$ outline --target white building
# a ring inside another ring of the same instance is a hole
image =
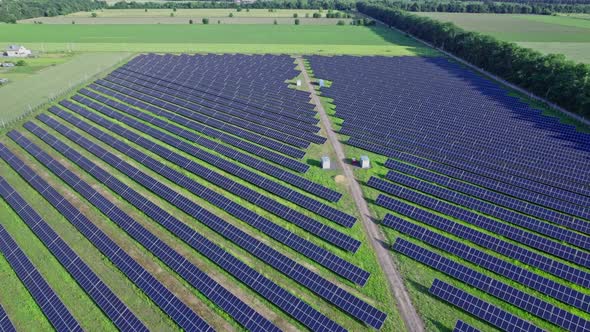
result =
[[[330,158],[327,156],[323,156],[321,159],[322,170],[323,169],[330,169]]]
[[[360,160],[361,168],[370,168],[370,161],[368,157],[369,156],[364,155],[360,157]]]
[[[4,55],[8,57],[26,57],[30,55],[31,55],[31,51],[25,48],[24,46],[20,45],[9,45],[4,52]]]

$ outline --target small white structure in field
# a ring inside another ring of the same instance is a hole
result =
[[[319,85],[320,87],[324,87],[325,86],[324,81],[323,79],[319,79]]]
[[[369,156],[364,155],[360,157],[360,160],[361,168],[370,168],[370,161],[368,157]]]
[[[8,62],[4,63],[2,63],[1,62],[0,67],[12,67],[16,66],[12,63]]]
[[[321,163],[322,169],[330,169],[330,158],[327,156],[323,156],[321,159]]]
[[[25,48],[24,46],[20,45],[9,45],[6,49],[4,53],[5,56],[10,57],[26,57],[30,55],[31,55],[31,51]]]
[[[0,78],[0,85],[8,83],[8,79],[2,78]]]
[[[296,87],[300,87],[302,84],[301,80],[297,80],[296,85],[298,86]]]

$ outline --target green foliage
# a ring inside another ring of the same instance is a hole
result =
[[[572,13],[590,13],[590,5],[584,4],[573,4],[551,3],[551,1],[533,2],[503,0],[499,2],[487,1],[480,2],[478,1],[458,1],[438,0],[416,1],[384,0],[380,0],[373,3],[379,3],[391,7],[395,7],[403,10],[415,12],[447,12],[470,13],[527,14],[550,15],[555,12]]]
[[[467,32],[452,23],[447,22],[443,23],[426,17],[420,17],[394,8],[360,2],[357,5],[359,11],[426,41],[459,57],[482,69],[500,77],[556,104],[572,112],[590,118],[590,66],[567,61],[563,55],[543,55],[536,51],[518,46],[516,44],[498,40],[493,37],[473,32]]]
[[[97,13],[93,12],[91,13],[91,17],[96,18],[98,16]]]
[[[343,20],[338,20],[337,25],[345,25],[345,21]]]
[[[278,23],[276,19],[274,19],[273,24],[275,25],[279,24]]]
[[[4,0],[0,2],[0,22],[14,23],[18,20],[36,17],[46,17],[62,15],[80,11],[90,11],[100,9],[106,7],[106,2],[102,1],[86,0]]]
[[[230,18],[234,16],[233,13],[230,12],[229,15]]]
[[[206,25],[207,24],[209,24],[209,19],[207,18],[203,18],[202,21],[202,23]]]
[[[189,24],[193,24],[194,23],[192,19],[189,19]]]
[[[293,16],[293,18],[298,18],[298,14],[296,13],[294,13]]]
[[[27,65],[26,61],[21,59],[22,60],[17,61],[15,65],[16,66],[25,66]]]
[[[299,25],[300,24],[300,20],[299,19],[295,19],[294,22],[295,25]]]

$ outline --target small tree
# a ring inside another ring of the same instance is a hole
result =
[[[173,12],[176,12],[177,10],[177,8],[175,6],[173,9]]]
[[[145,7],[144,12],[148,12],[148,9],[146,8]]]
[[[300,24],[300,20],[298,18],[294,20],[295,25],[299,25]]]
[[[97,13],[93,12],[92,11],[91,16],[92,18],[96,18],[98,16]]]
[[[189,21],[189,24],[193,24],[193,20],[191,18]]]
[[[203,18],[202,21],[203,24],[209,24],[209,19],[207,18]]]
[[[343,20],[338,20],[337,25],[345,25],[345,21]]]
[[[230,12],[229,15],[230,19],[231,18],[234,16],[233,13]]]
[[[72,21],[72,24],[75,24],[75,21]]]
[[[15,65],[18,66],[25,66],[27,65],[26,61],[25,61],[21,59],[22,60],[17,61]]]
[[[276,25],[278,24],[277,20],[275,18],[273,24]]]
[[[313,13],[313,18],[321,18],[321,13],[315,12],[317,13]]]
[[[296,13],[294,13],[293,16],[293,18],[298,18],[298,14]]]
[[[241,7],[237,7],[236,11],[237,9],[237,12],[241,12],[242,10],[242,8]]]
[[[251,10],[248,8],[246,8],[246,12],[249,12]]]
[[[221,21],[219,20],[216,22],[219,24],[221,24]]]
[[[170,13],[170,17],[174,17],[174,13]]]

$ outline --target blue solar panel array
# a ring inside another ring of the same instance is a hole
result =
[[[93,109],[122,122],[169,145],[181,150],[257,186],[339,224],[350,227],[355,223],[355,218],[334,208],[308,197],[282,185],[268,180],[257,173],[236,165],[170,135],[164,133],[129,117],[123,115],[105,106],[80,96],[73,96],[74,100]],[[191,167],[211,183],[223,178],[223,188],[291,222],[298,223],[314,224],[314,220],[270,199],[247,187],[239,184],[215,172],[203,172],[199,165],[183,166],[189,171]],[[110,122],[71,102],[65,100],[60,102],[61,105],[85,117],[167,159],[173,158],[180,167],[187,164],[189,160],[163,147],[154,147],[150,140],[145,139],[137,134],[118,125]],[[348,245],[342,248],[352,251],[356,250],[360,244],[357,240],[347,239]],[[341,238],[348,238],[339,232],[336,236],[338,243],[342,242]],[[322,228],[317,222],[313,229]]]
[[[398,57],[333,57],[309,56],[309,61],[316,77],[332,80],[333,84],[328,88],[322,89],[322,94],[335,100],[337,116],[343,119],[342,132],[351,137],[349,143],[387,155],[405,152],[476,173],[501,177],[509,183],[518,184],[525,183],[529,186],[544,190],[551,196],[556,192],[571,201],[588,204],[590,197],[589,175],[590,136],[576,131],[573,126],[562,124],[556,118],[544,116],[541,111],[533,108],[508,94],[502,87],[444,58]]]
[[[45,116],[38,116],[42,121],[109,163],[171,203],[197,219],[248,251],[340,308],[354,317],[376,328],[381,327],[387,315],[340,288],[277,251],[266,245],[216,216],[208,212],[168,187],[143,173],[79,135],[72,132],[64,126]],[[128,200],[133,203],[133,190],[127,188],[124,184],[120,184],[106,172],[98,173],[98,167],[66,145],[53,137],[37,126],[28,122],[25,127],[51,145],[66,156],[90,171],[97,178]],[[356,275],[365,281],[369,274],[342,260],[328,266],[346,275]],[[167,219],[173,225],[166,228],[176,229],[179,227],[167,213],[159,209],[157,221],[166,223]],[[188,238],[195,238],[194,231],[183,229],[177,232],[179,237],[184,238],[183,233],[187,234]],[[137,203],[145,209],[149,202],[142,200]]]
[[[511,258],[532,266],[586,288],[590,288],[590,274],[575,267],[565,264],[546,256],[513,244],[504,240],[442,217],[395,199],[380,194],[376,203],[400,214],[432,226],[449,233]]]
[[[466,323],[461,320],[458,320],[453,330],[453,332],[480,332],[479,330]]]
[[[566,304],[570,305],[586,312],[590,312],[590,296],[566,286],[517,266],[511,263],[464,244],[392,215],[388,214],[383,221],[383,225],[390,227],[404,234],[411,236],[424,242],[432,246],[457,256],[478,266],[489,270],[521,284],[536,290]]]
[[[545,320],[565,329],[569,331],[590,331],[590,322],[552,304],[483,274],[410,242],[399,238],[394,244],[393,249],[407,256],[457,279],[467,284],[507,302]]]
[[[16,330],[10,319],[2,306],[0,306],[0,331],[5,332],[16,332]]]
[[[480,299],[466,292],[439,280],[435,279],[429,291],[433,295],[445,301],[454,305],[504,331],[519,332],[545,332],[536,326],[506,311]]]
[[[572,216],[538,205],[533,204],[493,190],[484,188],[473,184],[439,174],[432,171],[407,164],[401,163],[390,159],[385,164],[385,166],[399,172],[413,176],[422,180],[431,182],[448,188],[454,190],[459,193],[472,196],[482,200],[538,218],[550,221],[554,223],[586,234],[590,234],[590,224],[579,218]],[[393,181],[398,175],[390,172],[387,176],[388,179]]]
[[[39,215],[4,179],[0,178],[0,185],[4,187],[1,194],[8,203],[56,258],[75,280],[120,330],[131,331],[149,331],[134,314],[87,265],[59,236]],[[0,143],[0,157],[13,167],[23,178],[33,183],[42,182],[35,173],[3,145]],[[64,198],[60,196],[53,198],[55,205]]]
[[[40,308],[54,328],[58,331],[73,331],[82,332],[83,330],[77,321],[71,314],[61,300],[49,285],[4,227],[0,224],[0,251],[3,255]],[[7,197],[13,192],[12,189],[4,179],[0,177],[0,196]],[[16,212],[29,205],[23,206],[14,206],[12,207]]]
[[[459,219],[489,231],[506,237],[518,242],[548,253],[573,263],[586,267],[590,267],[590,254],[584,251],[573,248],[556,241],[551,240],[541,236],[504,223],[500,223],[494,220],[475,213],[471,211],[460,208],[440,200],[432,198],[424,194],[413,191],[390,182],[385,181],[372,177],[368,184],[375,188],[409,201],[413,202],[421,206]],[[398,204],[397,201],[390,198],[384,195],[379,195],[375,203],[381,205],[387,208],[394,210],[393,205]]]
[[[84,95],[99,101],[120,111],[149,123],[154,127],[166,130],[170,132],[221,154],[267,174],[324,199],[336,202],[341,198],[342,194],[318,184],[269,164],[259,159],[251,157],[245,154],[193,133],[180,127],[145,113],[119,102],[93,92],[87,89],[81,89],[79,92]],[[108,91],[97,86],[93,86],[94,89],[112,97],[116,97],[122,101],[129,103],[129,98],[116,94],[109,94]]]
[[[9,135],[22,147],[79,193],[132,237],[140,243],[191,285],[210,299],[246,328],[259,331],[278,330],[274,325],[243,302],[198,268],[192,263],[124,212],[117,206],[108,200],[96,190],[19,133],[13,130]],[[197,329],[206,328],[207,325],[197,326],[205,323],[200,319],[196,321]],[[141,195],[135,198],[141,200]]]
[[[129,104],[150,112],[155,115],[165,118],[173,122],[184,126],[196,132],[219,140],[225,143],[268,160],[276,164],[281,165],[298,172],[306,172],[309,166],[299,161],[241,138],[207,126],[192,117],[191,113],[179,107],[173,107],[164,104],[156,100],[149,100],[143,101],[141,94],[129,89],[121,87],[119,88],[112,84],[98,80],[96,83],[89,86],[96,90],[114,96],[123,101]],[[299,152],[297,156],[303,156]],[[107,86],[109,90],[105,89]]]
[[[369,276],[369,273],[351,264],[327,250],[291,232],[267,219],[236,203],[224,196],[178,172],[141,152],[74,117],[65,111],[52,107],[50,111],[77,127],[89,133],[99,140],[110,145],[177,184],[187,189],[198,197],[200,197],[221,208],[264,233],[333,271],[363,286]],[[76,134],[54,120],[42,114],[37,118],[56,129],[62,127],[61,131],[71,136]],[[152,185],[147,187],[151,189]]]

